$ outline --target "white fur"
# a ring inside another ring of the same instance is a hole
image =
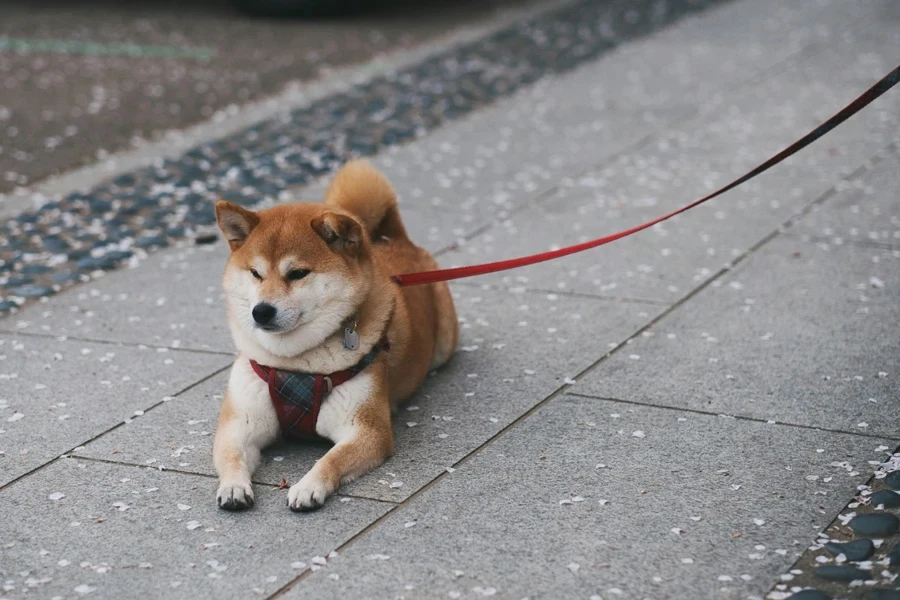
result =
[[[372,376],[364,371],[348,381],[335,388],[322,405],[316,425],[316,433],[337,443],[353,439],[358,431],[354,418],[358,410],[371,395],[374,383]]]
[[[232,367],[228,384],[228,397],[236,416],[226,424],[221,425],[216,437],[216,444],[241,450],[243,470],[237,473],[231,472],[221,477],[217,498],[233,497],[239,502],[246,498],[252,502],[253,496],[250,479],[259,463],[261,450],[277,439],[279,432],[279,425],[276,412],[270,400],[267,386],[253,371],[248,359],[240,355]],[[220,475],[227,471],[222,465],[216,464]]]
[[[246,415],[251,422],[246,424],[248,437],[252,439],[266,440],[263,445],[267,445],[275,440],[278,434],[278,423],[277,414],[271,401],[267,384],[256,374],[247,358],[239,355],[231,370],[228,385],[231,404],[236,413]]]
[[[285,362],[267,360],[269,356],[284,359],[296,358],[307,351],[323,344],[327,338],[340,328],[345,319],[354,313],[365,290],[358,284],[336,273],[313,273],[290,286],[289,292],[278,297],[262,297],[260,283],[249,272],[232,267],[227,269],[224,281],[232,336],[239,351],[264,364],[271,365]],[[263,330],[253,321],[252,310],[255,305],[263,301],[275,306],[278,312],[273,324],[280,329],[276,332]]]
[[[294,266],[302,263],[296,258],[294,257],[287,257],[280,260],[278,268],[282,276],[286,276],[290,271],[294,270],[294,268],[301,268]]]
[[[257,257],[250,261],[251,263],[251,267],[264,279],[268,274],[268,262],[260,257]]]

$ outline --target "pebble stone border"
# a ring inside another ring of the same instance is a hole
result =
[[[728,0],[582,0],[432,57],[419,64],[376,79],[278,118],[264,121],[235,134],[193,148],[177,159],[159,160],[155,165],[123,174],[88,191],[72,193],[46,202],[40,209],[23,213],[0,226],[0,315],[14,311],[29,299],[41,298],[144,257],[147,253],[180,239],[193,238],[199,243],[216,240],[209,232],[215,221],[211,200],[222,198],[248,206],[277,201],[287,188],[299,186],[335,169],[349,158],[372,155],[383,148],[408,142],[447,122],[506,97],[545,76],[565,72],[629,40],[645,35],[681,18]]]
[[[767,595],[765,600],[900,600],[900,583],[896,580],[900,572],[900,449],[896,449],[884,463],[876,463],[877,469],[873,477],[865,484],[857,486],[857,494],[825,531],[821,532],[815,540]],[[834,468],[852,471],[854,467],[847,463],[832,463]],[[888,447],[880,446],[879,451],[887,451]]]

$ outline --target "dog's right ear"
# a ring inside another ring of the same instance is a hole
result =
[[[233,252],[241,247],[252,230],[257,226],[260,221],[258,214],[233,203],[220,200],[215,204],[215,211],[218,225]]]

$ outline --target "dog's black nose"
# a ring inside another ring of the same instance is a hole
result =
[[[252,315],[256,323],[260,325],[268,324],[275,316],[277,312],[276,306],[263,302],[256,305],[252,310]]]

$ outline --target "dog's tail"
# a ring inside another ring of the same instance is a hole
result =
[[[353,160],[344,165],[335,176],[325,195],[325,204],[346,210],[358,218],[363,224],[372,240],[377,241],[383,238],[395,239],[402,238],[407,239],[407,234],[399,213],[395,192],[385,176],[370,164],[362,160]]]

